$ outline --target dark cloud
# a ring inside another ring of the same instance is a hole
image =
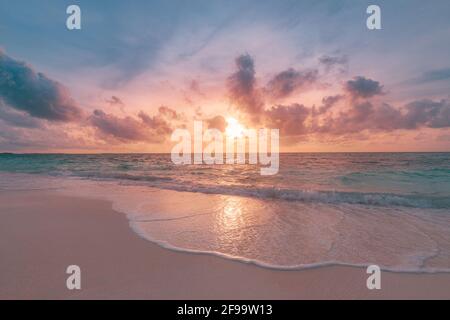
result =
[[[264,106],[259,90],[256,87],[256,83],[254,62],[251,56],[247,54],[236,57],[235,63],[238,70],[227,79],[227,83],[230,97],[233,102],[239,110],[246,112],[256,117],[263,110]]]
[[[0,51],[0,97],[5,103],[11,107],[25,112],[34,117],[45,119],[51,121],[60,121],[67,122],[77,120],[82,117],[82,111],[76,104],[65,87],[59,83],[50,79],[42,73],[36,72],[28,65],[23,62],[18,61],[6,55],[4,52]]]
[[[309,86],[316,82],[318,78],[318,71],[316,70],[298,71],[292,68],[291,68],[277,74],[274,78],[269,81],[267,85],[265,90],[272,98],[277,99],[286,97],[295,92],[301,89],[305,89]]]
[[[328,96],[323,98],[322,100],[322,104],[319,108],[317,112],[319,114],[323,114],[327,112],[341,100],[343,99],[343,96],[341,95],[336,95],[332,96]]]
[[[423,128],[450,128],[450,102],[446,100],[438,101],[426,100],[414,101],[401,108],[397,108],[386,103],[374,104],[368,101],[353,103],[347,108],[333,116],[323,109],[330,108],[342,99],[342,95],[323,98],[323,103],[318,112],[314,107],[308,108],[301,104],[277,105],[263,112],[264,126],[280,129],[280,133],[286,136],[300,136],[310,134],[323,134],[331,136],[342,136],[358,134],[366,131],[373,132],[389,132],[397,130],[413,130]]]
[[[383,104],[378,107],[374,106],[371,102],[356,103],[348,109],[339,113],[338,116],[333,118],[329,117],[326,118],[321,126],[317,128],[317,133],[327,133],[337,135],[341,135],[359,132],[366,130],[394,130],[400,126],[401,119],[401,115],[400,111],[389,106],[390,105]]]
[[[450,128],[450,103],[446,100],[437,101],[427,100],[414,101],[400,108],[395,107],[386,103],[369,101],[367,99],[384,94],[383,86],[377,81],[361,76],[356,77],[346,82],[343,94],[324,97],[320,106],[308,108],[302,104],[296,103],[288,105],[276,105],[266,109],[264,102],[259,94],[260,90],[256,87],[254,60],[248,55],[241,55],[236,60],[238,71],[229,77],[229,83],[230,95],[235,103],[240,103],[240,110],[252,119],[257,119],[256,124],[279,129],[281,134],[292,137],[313,134],[324,134],[330,136],[342,136],[360,134],[367,131],[372,132],[403,130],[412,130],[420,128]],[[271,91],[275,97],[279,98],[289,94],[306,83],[314,83],[317,79],[317,72],[307,73],[289,69],[280,73],[270,81],[265,89],[266,92]],[[346,63],[346,58],[340,58],[325,56],[320,59],[322,64],[329,65]]]
[[[256,81],[254,61],[250,55],[245,54],[237,57],[235,61],[237,69],[227,80],[229,95],[234,105],[248,116],[249,120],[255,124],[265,121],[271,117],[281,117],[285,114],[292,112],[292,115],[298,117],[300,109],[297,105],[292,109],[288,106],[277,106],[267,111],[265,109],[265,103],[264,98],[275,100],[286,97],[298,90],[304,89],[316,82],[318,78],[318,74],[317,70],[313,70],[299,71],[291,68],[279,73],[272,78],[264,89],[258,87]],[[292,122],[285,126],[287,131],[292,132],[291,128]]]
[[[338,71],[343,73],[347,70],[348,64],[348,57],[344,55],[345,56],[334,56],[324,55],[319,58],[319,63],[324,66],[325,70],[328,72],[333,69],[337,68]]]
[[[411,102],[405,106],[406,112],[404,119],[404,127],[408,129],[413,129],[422,126],[426,126],[432,128],[439,128],[450,127],[450,103],[448,100],[434,101],[427,99]]]
[[[369,102],[358,103],[353,105],[349,110],[342,112],[335,118],[327,118],[325,123],[317,130],[322,133],[330,133],[335,135],[353,133],[366,130],[377,131],[410,130],[426,127],[429,128],[446,128],[450,127],[450,102],[445,100],[440,101],[424,100],[411,102],[400,109],[385,103],[375,105]]]
[[[129,116],[121,118],[111,114],[107,114],[101,110],[95,110],[89,120],[90,124],[94,127],[98,129],[101,134],[108,137],[112,137],[123,142],[131,142],[135,141],[150,142],[162,142],[173,130],[170,123],[170,120],[179,120],[180,116],[173,110],[167,107],[163,106],[158,109],[158,113],[154,116],[151,116],[142,111],[138,114],[138,118],[129,117]]]
[[[271,128],[277,128],[280,130],[280,134],[288,135],[301,135],[307,133],[307,129],[305,126],[305,122],[310,114],[310,109],[302,105],[298,104],[287,105],[278,105],[272,107],[264,112],[265,125]]]
[[[383,86],[377,81],[360,76],[358,76],[346,82],[344,89],[354,98],[369,98],[374,96],[383,94]]]
[[[154,116],[150,116],[147,114],[141,111],[138,116],[147,127],[148,128],[152,129],[157,135],[162,136],[162,137],[171,133],[172,129],[170,125],[165,119],[158,115]]]
[[[25,113],[14,109],[9,107],[5,105],[0,101],[0,119],[6,123],[17,127],[28,128],[40,128],[43,126],[42,121],[32,117]]]
[[[128,117],[121,118],[111,114],[107,114],[101,110],[95,110],[89,120],[91,125],[98,129],[102,135],[112,137],[123,142],[137,141],[150,142],[162,142],[173,130],[170,124],[170,119],[179,119],[178,114],[172,109],[163,106],[158,109],[158,114],[154,116],[150,116],[142,111],[138,114],[138,118]]]
[[[146,141],[151,140],[147,130],[145,130],[145,126],[142,122],[130,117],[120,118],[116,116],[111,114],[107,114],[101,110],[95,110],[90,118],[90,124],[100,130],[100,132],[108,136],[111,136],[120,140],[125,141]]]
[[[180,123],[184,121],[184,116],[178,113],[174,110],[166,106],[160,106],[158,109],[158,113],[154,116],[150,116],[142,111],[138,115],[138,116],[146,126],[154,131],[158,136],[164,137],[169,134],[173,131],[171,124],[172,122],[176,122]]]

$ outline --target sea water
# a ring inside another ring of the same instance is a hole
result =
[[[375,263],[386,270],[424,272],[450,271],[450,153],[298,153],[280,155],[280,172],[273,176],[261,176],[258,165],[173,165],[168,154],[38,155],[0,154],[0,190],[52,189],[66,194],[106,199],[112,201],[115,209],[128,215],[132,228],[146,239],[172,249],[213,254],[274,268],[295,269],[334,264],[363,266]]]

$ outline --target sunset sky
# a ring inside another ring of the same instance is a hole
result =
[[[171,152],[170,134],[176,128],[191,128],[193,120],[204,120],[209,127],[225,130],[225,118],[234,117],[244,126],[250,128],[280,128],[281,150],[286,152],[335,151],[450,151],[450,1],[319,1],[315,0],[233,1],[204,0],[118,1],[2,1],[0,6],[0,152]],[[70,31],[66,28],[66,7],[71,4],[79,4],[82,14],[82,29]],[[382,11],[382,30],[368,30],[366,26],[366,9],[369,4],[378,4]]]

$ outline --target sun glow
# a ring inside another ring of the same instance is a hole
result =
[[[228,117],[226,120],[226,121],[228,125],[226,128],[226,136],[232,138],[239,138],[243,136],[244,134],[245,129],[236,119],[232,117]]]

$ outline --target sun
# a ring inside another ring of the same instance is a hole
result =
[[[228,117],[226,120],[227,124],[228,124],[226,128],[226,136],[230,138],[239,138],[243,136],[244,134],[244,128],[236,119],[232,117]]]

